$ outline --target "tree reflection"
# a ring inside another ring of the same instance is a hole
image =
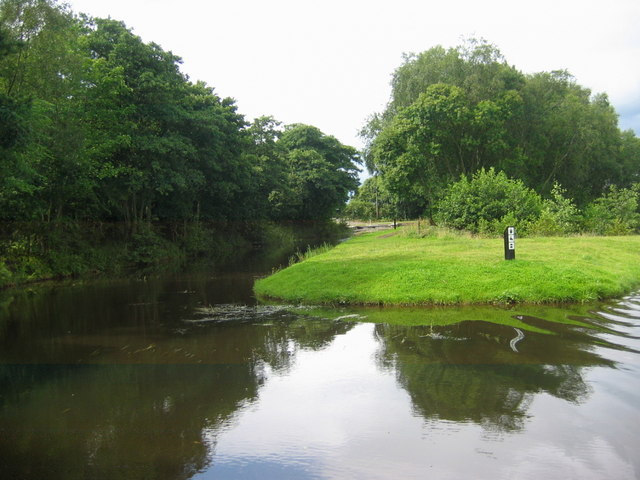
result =
[[[218,303],[222,286],[235,279],[172,280],[61,287],[17,293],[0,303],[0,478],[64,478],[185,479],[211,466],[219,433],[233,426],[241,413],[254,406],[269,375],[285,375],[294,365],[301,349],[321,350],[357,324],[343,320],[378,316],[374,332],[379,341],[378,365],[395,373],[398,383],[410,394],[415,414],[423,418],[476,423],[491,431],[512,431],[524,428],[531,400],[541,392],[578,404],[590,394],[582,375],[585,367],[615,365],[599,355],[602,346],[617,349],[598,334],[607,326],[597,322],[590,328],[584,317],[567,322],[542,320],[542,314],[516,315],[509,310],[482,310],[401,310],[403,325],[389,325],[388,309],[292,313],[286,307]],[[465,321],[460,317],[491,319],[495,321]],[[571,312],[577,318],[585,312]],[[418,327],[414,322],[430,322]]]
[[[350,324],[303,319],[279,314],[272,318],[260,318],[260,322],[269,322],[268,328],[249,321],[204,324],[190,327],[181,333],[169,336],[131,334],[121,335],[79,335],[63,344],[53,337],[47,346],[63,360],[71,358],[69,352],[81,353],[82,365],[54,364],[0,365],[0,458],[0,478],[65,478],[127,478],[186,479],[207,466],[213,456],[217,434],[234,423],[237,414],[252,405],[267,377],[267,371],[285,372],[292,365],[299,350],[321,348],[331,342],[334,337],[353,328]],[[57,358],[51,352],[47,358]]]
[[[523,333],[515,328],[483,321],[466,321],[455,325],[434,327],[410,327],[376,324],[376,335],[383,345],[378,360],[381,367],[393,370],[400,385],[409,393],[416,413],[424,418],[476,423],[490,430],[507,431],[522,429],[527,417],[527,411],[534,395],[544,392],[570,402],[580,403],[589,395],[589,388],[582,376],[582,370],[586,367],[598,365],[614,365],[611,361],[602,358],[592,351],[596,337],[588,332],[569,325],[557,324],[539,319],[521,318],[553,331],[551,335],[532,332]]]

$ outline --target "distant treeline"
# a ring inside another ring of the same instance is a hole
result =
[[[361,133],[367,144],[364,160],[373,175],[350,204],[350,215],[362,217],[390,216],[434,218],[453,183],[470,178],[479,171],[493,169],[519,181],[545,198],[551,199],[555,188],[581,208],[612,192],[612,186],[620,189],[629,188],[640,180],[640,141],[632,131],[620,131],[616,112],[603,93],[593,95],[590,90],[577,84],[567,71],[555,71],[526,75],[507,63],[496,47],[481,40],[470,39],[459,47],[447,49],[437,46],[419,54],[406,55],[403,64],[393,73],[391,98],[385,110],[371,116]]]
[[[129,239],[156,226],[189,221],[231,226],[243,221],[322,220],[333,218],[344,206],[350,193],[357,188],[359,152],[312,126],[299,124],[283,126],[269,115],[247,123],[231,98],[221,98],[203,82],[192,82],[180,69],[181,58],[153,43],[145,43],[120,21],[77,15],[57,0],[1,0],[0,5],[0,225],[0,259],[13,268],[26,242],[43,252],[50,247],[43,235],[59,229],[66,235],[77,225],[92,225],[101,232],[104,224],[119,225],[119,235]],[[171,228],[173,236],[190,229]]]

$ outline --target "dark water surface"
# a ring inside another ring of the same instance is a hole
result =
[[[231,272],[169,275],[154,279],[78,282],[0,292],[0,478],[5,479],[414,479],[434,478],[541,479],[640,479],[640,293],[597,306],[425,309],[319,309],[257,304],[250,291],[255,277],[268,269],[264,264],[250,263]]]

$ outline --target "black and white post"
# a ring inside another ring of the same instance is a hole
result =
[[[505,260],[515,260],[515,242],[516,234],[515,227],[510,226],[505,229],[504,234],[504,240]]]

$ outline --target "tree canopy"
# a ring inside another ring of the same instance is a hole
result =
[[[234,99],[218,97],[214,89],[201,82],[191,82],[180,70],[181,58],[153,43],[145,42],[120,21],[75,15],[68,7],[53,0],[1,0],[0,13],[0,220],[52,222],[60,219],[125,222],[133,233],[142,222],[189,220],[225,221],[271,219],[321,220],[335,217],[357,186],[358,153],[313,126],[300,125],[282,126],[271,117],[262,117],[251,124],[238,112]]]
[[[393,73],[391,98],[385,110],[371,116],[361,133],[366,142],[366,164],[371,171],[377,173],[390,193],[410,206],[411,215],[432,215],[435,206],[450,184],[463,175],[469,178],[480,169],[496,168],[545,196],[550,195],[555,184],[560,184],[579,205],[584,205],[601,195],[609,185],[628,187],[640,178],[639,140],[631,131],[621,132],[617,124],[618,117],[605,94],[595,94],[578,84],[566,70],[526,75],[509,65],[496,47],[482,40],[473,39],[458,47],[447,49],[437,46],[419,54],[405,55],[403,64]]]

